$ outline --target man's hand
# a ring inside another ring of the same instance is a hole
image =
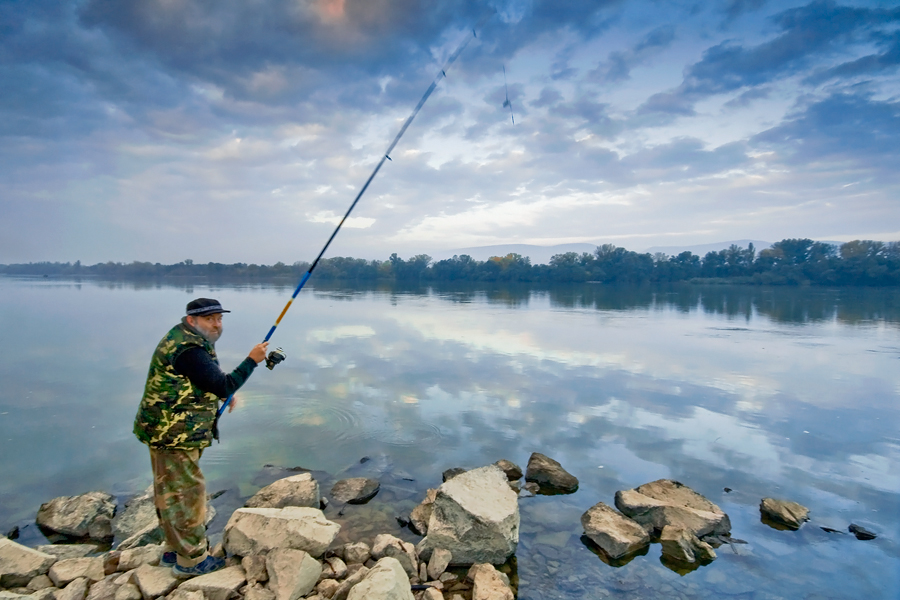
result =
[[[263,342],[253,347],[248,356],[252,360],[258,364],[264,361],[266,356],[268,346],[268,342]]]
[[[238,396],[236,392],[234,395],[233,393],[231,400],[229,404],[228,412],[231,413],[235,408],[238,404],[239,397]]]

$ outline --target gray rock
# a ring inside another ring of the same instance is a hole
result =
[[[569,473],[556,461],[540,453],[534,452],[529,459],[525,475],[526,481],[537,483],[542,490],[554,492],[572,493],[578,489],[579,482],[577,478]]]
[[[207,600],[227,600],[237,595],[237,591],[246,583],[245,573],[241,566],[232,566],[207,574],[189,579],[177,587],[179,591],[193,592],[195,591],[202,592],[202,596]]]
[[[492,564],[480,564],[470,569],[470,572],[473,583],[472,594],[472,600],[514,600],[514,596],[509,584],[508,578],[497,570]]]
[[[520,467],[511,461],[505,459],[501,459],[493,463],[504,471],[509,481],[517,481],[523,477],[523,473]]]
[[[690,488],[676,481],[663,479],[648,483],[631,490],[620,491],[615,494],[615,505],[623,513],[641,525],[653,535],[658,535],[666,525],[685,528],[699,538],[711,534],[730,534],[731,526],[728,516],[716,505]]]
[[[115,600],[116,594],[120,586],[116,582],[117,575],[111,575],[96,583],[90,586],[87,596],[87,600]]]
[[[190,590],[182,589],[178,587],[167,596],[166,600],[204,600],[204,593],[198,590]]]
[[[353,587],[363,580],[369,569],[363,566],[356,571],[348,576],[340,585],[334,593],[331,600],[346,600]]]
[[[55,587],[51,579],[46,575],[42,574],[32,578],[26,586],[29,592],[33,592],[48,588]]]
[[[643,527],[604,503],[599,502],[584,513],[581,518],[581,523],[586,535],[611,558],[616,559],[637,551],[650,543],[650,537]]]
[[[431,517],[434,502],[437,493],[437,489],[428,489],[424,500],[411,511],[409,518],[410,524],[415,532],[423,536],[427,534],[428,523]]]
[[[341,480],[335,483],[331,490],[331,497],[339,503],[362,504],[367,502],[377,494],[380,488],[380,483],[373,479],[360,477]]]
[[[49,544],[36,546],[35,550],[56,556],[59,559],[79,558],[88,556],[90,554],[98,552],[100,547],[93,544]]]
[[[306,595],[313,590],[322,572],[321,564],[304,551],[287,548],[271,550],[266,557],[266,566],[269,577],[268,588],[275,594],[276,600],[295,600]]]
[[[336,579],[322,579],[316,586],[316,592],[322,597],[331,599],[341,584]]]
[[[164,548],[162,545],[148,545],[131,549],[127,549],[120,552],[117,570],[121,572],[128,571],[139,567],[145,564],[155,566],[159,564]]]
[[[431,587],[423,591],[422,600],[444,600],[444,596],[439,590],[434,587]]]
[[[56,587],[64,587],[74,580],[80,578],[85,578],[95,581],[99,581],[103,579],[105,575],[104,570],[104,558],[99,556],[97,557],[88,557],[59,560],[50,567],[48,574]]]
[[[139,530],[131,536],[119,542],[117,549],[120,550],[131,549],[147,545],[155,545],[165,543],[165,536],[154,513],[152,520],[147,520]],[[216,509],[210,504],[207,504],[205,524],[208,526],[215,517],[217,513]]]
[[[114,600],[142,600],[142,595],[138,586],[132,583],[125,583],[118,587]]]
[[[375,539],[372,548],[372,558],[377,561],[383,558],[388,557],[394,558],[400,563],[408,577],[417,577],[418,573],[418,561],[415,546],[396,537],[388,534],[379,534]]]
[[[315,557],[322,556],[340,530],[340,525],[326,519],[321,510],[307,507],[287,507],[282,509],[260,508],[242,508],[234,512],[225,528],[223,543],[228,553],[240,556],[249,556],[277,548],[291,548],[304,551]]]
[[[361,581],[350,589],[347,600],[414,600],[410,587],[409,579],[404,569],[396,559],[389,557],[384,557],[377,562],[373,568],[369,570]]]
[[[519,512],[516,494],[510,488],[505,473],[495,464],[465,472],[444,483],[438,489],[428,527],[428,534],[417,546],[419,557],[428,561],[434,549],[441,548],[448,550],[452,553],[454,564],[494,563],[503,564],[515,551],[518,543],[519,525]]]
[[[252,586],[257,583],[263,583],[268,581],[268,573],[266,567],[266,558],[263,556],[256,555],[252,556],[246,556],[242,558],[241,565],[244,569],[247,581]]]
[[[343,558],[346,564],[364,564],[371,556],[371,549],[365,542],[357,542],[355,543],[349,543],[343,546]]]
[[[244,595],[244,600],[275,600],[275,593],[260,585],[250,585]]]
[[[126,502],[122,513],[117,515],[113,522],[113,531],[115,539],[120,542],[133,536],[144,529],[149,525],[158,526],[158,521],[154,501],[152,484],[144,492],[133,497]]]
[[[445,470],[442,474],[442,482],[445,482],[453,478],[466,472],[468,470],[463,468],[458,467],[454,467]]]
[[[35,577],[46,574],[51,566],[57,561],[57,557],[24,546],[6,538],[0,538],[0,586],[9,588],[10,587],[25,586]]]
[[[427,575],[430,580],[438,580],[442,574],[446,571],[447,567],[451,564],[452,558],[452,554],[450,551],[443,548],[437,548],[432,553],[427,566]]]
[[[94,535],[103,535],[92,539],[105,540],[111,537],[111,530],[109,526],[116,510],[115,497],[103,492],[90,492],[76,496],[67,496],[59,497],[41,505],[37,515],[36,522],[43,530],[72,537],[82,538]]]
[[[87,578],[78,578],[68,583],[60,593],[56,594],[56,600],[84,600],[87,594],[89,583]]]
[[[309,473],[302,473],[293,476],[281,479],[261,489],[245,503],[245,507],[252,508],[283,508],[287,506],[294,506],[320,508],[320,493],[318,484]]]
[[[7,590],[0,589],[0,600],[33,600],[33,597],[31,595],[21,594]]]
[[[347,566],[343,560],[336,556],[325,558],[320,578],[321,579],[343,579],[347,574]]]
[[[769,498],[762,498],[760,505],[760,510],[761,516],[769,519],[785,526],[790,529],[795,530],[799,529],[803,523],[809,520],[809,510],[805,507],[795,502],[788,501]]]
[[[704,562],[715,560],[716,556],[715,552],[709,544],[698,539],[692,532],[681,527],[665,526],[662,530],[659,540],[662,547],[662,555],[679,562],[692,563],[699,561]]]
[[[143,565],[135,570],[132,576],[132,581],[139,589],[144,600],[166,595],[177,587],[180,582],[172,573],[172,569],[167,567],[156,567],[148,565]]]

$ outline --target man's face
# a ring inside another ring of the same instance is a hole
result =
[[[214,344],[220,337],[223,330],[222,313],[200,316],[194,316],[188,317],[188,322],[196,329],[210,342]]]

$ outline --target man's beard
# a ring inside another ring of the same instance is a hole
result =
[[[215,344],[217,340],[221,337],[222,331],[221,329],[217,330],[214,328],[207,328],[202,325],[201,321],[197,320],[195,323],[194,328],[206,339],[212,344]]]

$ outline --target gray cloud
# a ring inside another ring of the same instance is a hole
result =
[[[587,74],[588,78],[603,83],[614,83],[630,79],[630,73],[632,69],[669,47],[675,38],[675,28],[671,25],[663,25],[651,31],[632,48],[626,51],[615,51],[609,54],[608,58]]]

